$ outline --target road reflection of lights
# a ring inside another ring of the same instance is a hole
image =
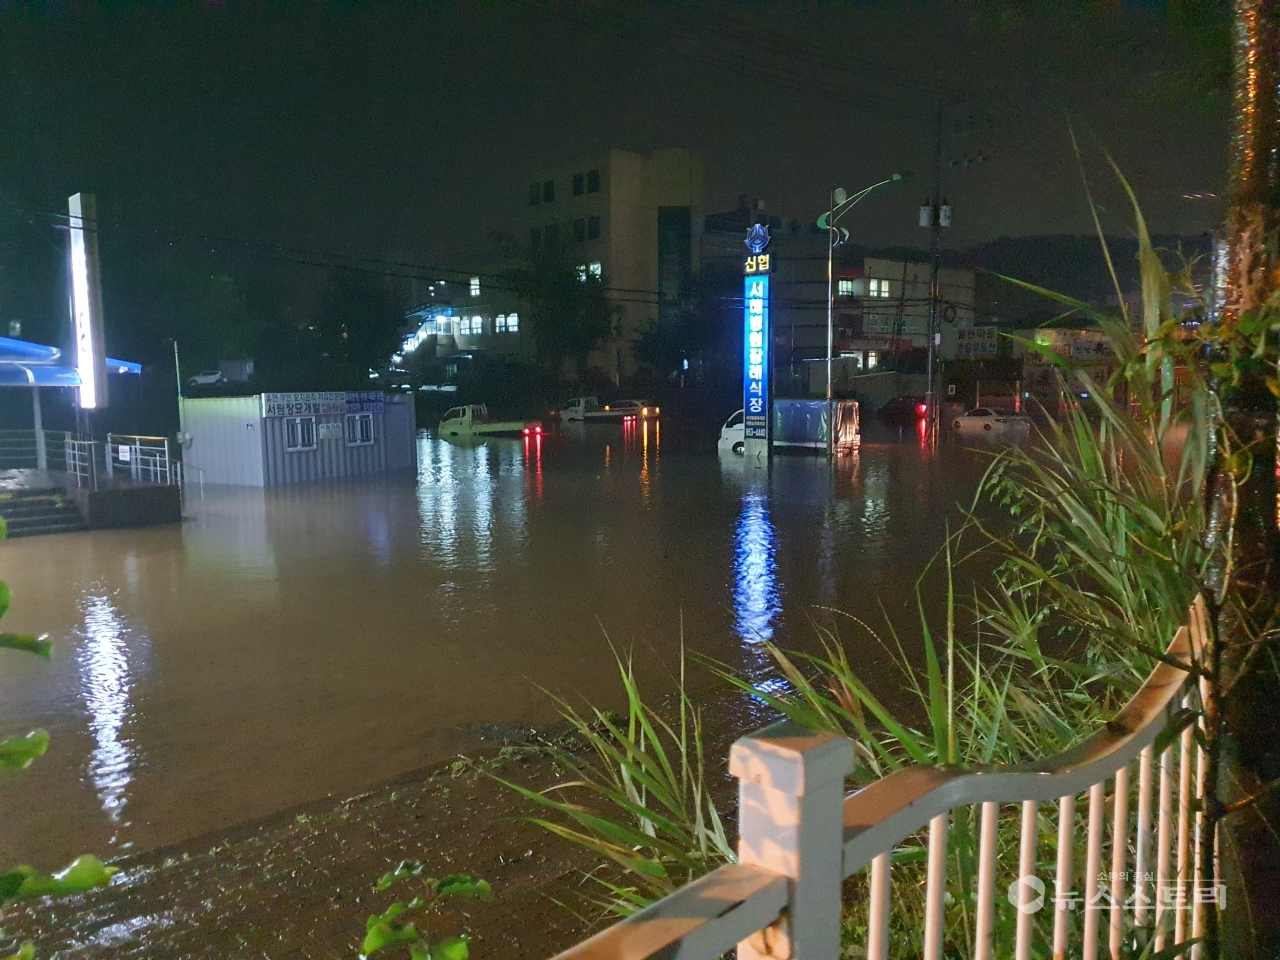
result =
[[[81,689],[94,746],[88,765],[88,774],[104,811],[113,822],[119,823],[127,800],[127,791],[135,773],[136,759],[135,750],[121,731],[131,712],[130,696],[132,681],[126,637],[127,630],[109,597],[86,597],[83,603],[83,642],[77,657]]]
[[[485,443],[474,448],[474,460],[472,468],[474,496],[473,521],[477,566],[480,571],[489,571],[492,567],[493,507],[495,485],[490,462],[490,449]]]
[[[646,419],[641,425],[642,443],[642,464],[639,478],[642,502],[648,503],[650,496],[650,478],[649,451],[649,424]]]
[[[420,447],[420,465],[417,494],[421,518],[420,525],[420,543],[431,548],[431,561],[446,569],[458,567],[457,508],[457,488],[454,459],[458,449],[442,440],[425,440]]]
[[[531,484],[535,501],[540,502],[543,496],[543,479],[541,454],[543,437],[541,433],[524,437],[524,453],[526,464],[526,470],[527,484]],[[606,453],[606,468],[608,458]]]
[[[734,604],[737,634],[748,643],[760,643],[772,640],[774,623],[781,610],[776,557],[776,536],[769,512],[767,495],[754,493],[745,495],[735,535],[734,556]]]

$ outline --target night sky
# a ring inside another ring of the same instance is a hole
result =
[[[96,191],[107,228],[159,237],[203,236],[466,268],[490,259],[489,233],[506,228],[525,195],[530,170],[615,147],[636,150],[685,145],[705,151],[707,210],[732,209],[741,194],[764,198],[771,213],[808,219],[820,212],[833,185],[854,190],[898,170],[915,171],[916,181],[870,200],[846,221],[860,243],[924,244],[915,211],[928,190],[935,112],[941,95],[946,105],[945,192],[956,210],[950,245],[965,246],[1005,235],[1088,232],[1089,219],[1068,137],[1068,116],[1084,146],[1111,231],[1123,232],[1129,221],[1100,156],[1106,148],[1136,185],[1155,231],[1200,234],[1219,219],[1221,201],[1182,196],[1223,192],[1226,171],[1228,99],[1221,83],[1226,51],[1212,19],[1179,28],[1159,6],[1123,10],[1085,3],[865,3],[833,5],[273,5],[91,10],[68,4],[36,13],[0,12],[0,200],[8,211],[61,211],[75,189]]]

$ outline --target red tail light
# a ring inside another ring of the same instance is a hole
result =
[[[924,402],[916,405],[916,411],[917,415],[924,416],[927,412],[927,406]]]

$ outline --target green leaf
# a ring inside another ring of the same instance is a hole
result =
[[[16,870],[4,874],[0,874],[0,903],[16,896],[26,878],[26,874]]]
[[[431,954],[426,944],[421,941],[410,945],[409,952],[411,960],[431,960]]]
[[[468,939],[464,937],[452,937],[443,940],[434,946],[430,953],[431,960],[468,960],[469,954],[469,948]]]
[[[17,951],[8,955],[0,960],[35,960],[36,955],[34,945],[32,941],[25,941]]]
[[[119,868],[107,866],[94,856],[86,854],[79,857],[64,869],[52,875],[41,874],[26,865],[15,869],[24,875],[24,879],[16,896],[54,896],[81,893],[106,885],[112,876],[119,872]]]
[[[29,766],[35,758],[43,755],[47,750],[50,739],[47,731],[40,729],[31,732],[22,737],[10,737],[0,742],[0,769],[21,769]]]
[[[407,878],[421,875],[425,868],[423,863],[419,861],[403,860],[394,871],[385,874],[379,878],[375,886],[375,891],[380,892],[385,890],[395,883]]]
[[[33,653],[48,659],[50,655],[52,645],[45,634],[38,637],[8,633],[0,633],[0,648],[8,648]]]
[[[489,900],[493,898],[490,886],[484,879],[473,881],[468,875],[450,875],[440,880],[436,885],[436,895],[442,898],[447,897],[459,897],[469,899],[476,899]]]
[[[395,923],[396,919],[408,911],[421,905],[422,901],[416,897],[411,903],[393,903],[383,914],[371,916],[366,923],[366,934],[361,946],[361,958],[367,957],[379,950],[398,943],[417,941],[420,937],[413,923]]]
[[[8,585],[0,580],[0,617],[3,617],[7,612],[11,602],[12,597],[12,593]]]

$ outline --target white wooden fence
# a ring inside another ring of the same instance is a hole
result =
[[[1205,911],[1222,889],[1199,875],[1200,814],[1193,812],[1203,781],[1205,761],[1189,726],[1157,757],[1156,738],[1193,699],[1188,672],[1175,663],[1190,664],[1207,633],[1206,609],[1199,598],[1167,651],[1167,658],[1113,720],[1078,746],[1043,761],[1005,767],[914,767],[900,770],[846,797],[843,783],[854,767],[854,746],[846,737],[781,723],[737,741],[730,752],[730,771],[740,782],[738,863],[725,865],[559,955],[558,960],[640,960],[651,957],[711,960],[736,947],[739,960],[835,960],[841,953],[842,880],[865,870],[868,907],[866,957],[885,960],[889,955],[893,849],[925,827],[929,828],[922,943],[911,954],[941,960],[948,917],[947,888],[948,836],[956,809],[972,806],[978,828],[978,858],[972,932],[975,960],[990,960],[996,907],[997,829],[1002,805],[1021,806],[1018,878],[1035,878],[1042,820],[1056,818],[1053,886],[1039,879],[1017,879],[1006,895],[1017,908],[1014,955],[1019,960],[1031,957],[1036,932],[1057,957],[1121,957],[1127,931],[1145,927],[1158,950],[1200,936]],[[1083,876],[1074,877],[1080,840],[1075,811],[1078,796],[1086,803]]]

